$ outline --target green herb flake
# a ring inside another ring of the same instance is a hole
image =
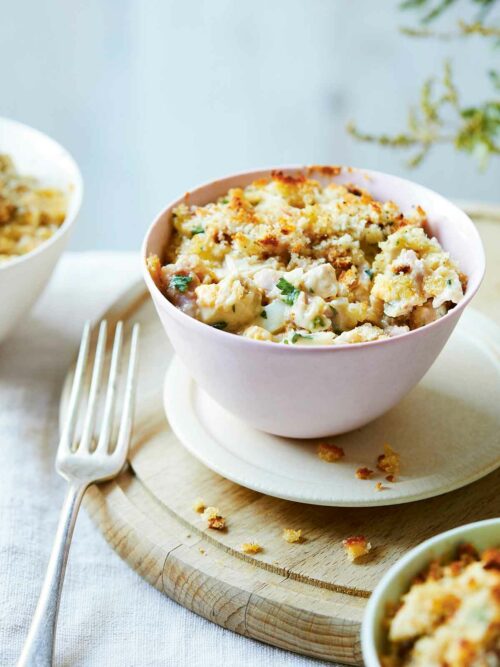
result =
[[[292,306],[300,294],[300,290],[290,283],[284,278],[282,276],[277,283],[277,288],[281,291],[282,295],[282,299],[285,303]]]
[[[365,268],[367,269],[364,269],[364,273],[371,279],[373,276],[373,270],[369,268]]]
[[[313,326],[314,328],[323,327],[325,323],[324,320],[324,318],[320,316],[318,316],[313,319]]]
[[[220,200],[221,205],[222,204],[228,204],[229,202],[229,198],[227,197],[225,197]]]
[[[193,277],[189,275],[175,274],[170,281],[169,286],[176,289],[182,293],[186,292],[189,284],[193,279]]]
[[[198,226],[194,228],[191,231],[192,236],[194,236],[201,233],[204,233],[205,230],[204,229],[202,226]]]
[[[294,333],[292,337],[291,341],[294,345],[299,339],[310,339],[314,338],[310,335],[305,335],[298,333]]]
[[[212,327],[217,329],[222,330],[226,329],[227,325],[227,322],[225,321],[219,321],[211,324]]]
[[[261,316],[263,319],[267,319],[267,314],[265,310],[262,310],[261,312]]]
[[[447,279],[447,285],[450,286],[452,285],[452,281],[451,279]]]

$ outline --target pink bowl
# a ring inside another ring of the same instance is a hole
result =
[[[376,199],[395,201],[403,211],[420,204],[428,214],[430,230],[456,261],[469,280],[464,299],[440,319],[419,329],[388,339],[358,344],[318,347],[295,347],[253,340],[218,330],[186,315],[171,304],[161,293],[147,271],[145,260],[152,253],[162,256],[171,234],[171,214],[173,209],[184,200],[184,196],[168,205],[148,229],[142,248],[144,277],[160,319],[175,351],[199,385],[224,407],[256,428],[278,435],[300,438],[322,437],[342,433],[361,427],[393,407],[424,375],[438,356],[466,307],[478,289],[485,270],[484,250],[476,228],[468,216],[453,204],[433,191],[404,179],[379,172],[345,167],[279,167],[288,175],[304,170],[322,182],[353,183],[366,187]],[[223,195],[232,187],[244,186],[259,178],[270,176],[270,168],[230,176],[202,185],[189,193],[190,204],[203,205]]]

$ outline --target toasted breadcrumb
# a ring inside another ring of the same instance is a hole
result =
[[[384,486],[381,482],[377,482],[375,486],[375,490],[378,491],[388,490],[388,487]]]
[[[198,513],[202,513],[204,512],[206,508],[206,504],[204,500],[200,497],[198,497],[193,501],[192,508],[193,510]]]
[[[302,530],[300,529],[294,530],[296,529],[284,529],[282,535],[283,539],[289,543],[299,543],[303,541],[302,534]]]
[[[207,507],[203,513],[203,517],[207,522],[209,528],[216,530],[224,530],[226,526],[226,520],[220,513],[219,509],[215,507]]]
[[[346,551],[347,557],[351,562],[369,553],[371,549],[371,545],[364,536],[352,536],[344,539],[342,543]]]
[[[244,553],[249,554],[255,554],[259,553],[263,551],[263,547],[257,543],[253,542],[248,542],[250,543],[244,543],[241,545],[241,549]]]
[[[318,445],[317,454],[320,459],[327,462],[335,462],[341,459],[345,455],[344,450],[340,447],[336,445],[324,442]]]
[[[399,473],[400,467],[400,455],[396,452],[386,443],[384,443],[384,453],[378,456],[377,461],[377,467],[382,471],[393,477],[393,479],[388,481],[394,481],[394,477]]]
[[[373,475],[374,471],[366,467],[359,467],[355,472],[355,474],[356,478],[364,480],[370,479]]]

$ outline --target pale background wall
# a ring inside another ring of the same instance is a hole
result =
[[[410,172],[404,165],[404,155],[355,142],[344,131],[346,121],[354,117],[364,129],[377,131],[404,128],[407,105],[416,97],[421,81],[432,72],[440,73],[443,57],[451,55],[469,102],[490,93],[484,73],[492,59],[490,47],[477,37],[458,43],[411,40],[397,33],[398,25],[416,20],[397,11],[396,0],[123,0],[18,0],[3,7],[0,23],[0,61],[2,65],[0,113],[41,128],[66,145],[80,163],[86,184],[85,204],[72,243],[73,248],[137,249],[149,220],[169,200],[199,182],[236,170],[279,163],[347,163],[405,174],[450,196],[479,200],[500,201],[498,161],[483,175],[470,160],[447,148],[436,151],[420,169]]]

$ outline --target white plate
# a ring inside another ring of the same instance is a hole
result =
[[[204,464],[222,476],[241,485],[265,494],[298,502],[329,506],[359,507],[398,504],[431,497],[462,487],[486,475],[500,465],[500,327],[470,308],[464,315],[441,355],[419,385],[395,408],[363,428],[328,440],[345,449],[345,457],[338,463],[327,463],[319,459],[316,453],[318,441],[292,440],[267,434],[250,427],[220,406],[194,382],[181,362],[175,357],[167,373],[164,388],[165,410],[171,427],[188,450]],[[389,443],[401,456],[401,474],[395,484],[386,482],[382,473],[376,470],[376,458],[383,450],[383,442]],[[377,471],[371,480],[358,480],[354,471],[362,465]],[[387,490],[375,491],[376,481],[381,481]]]

